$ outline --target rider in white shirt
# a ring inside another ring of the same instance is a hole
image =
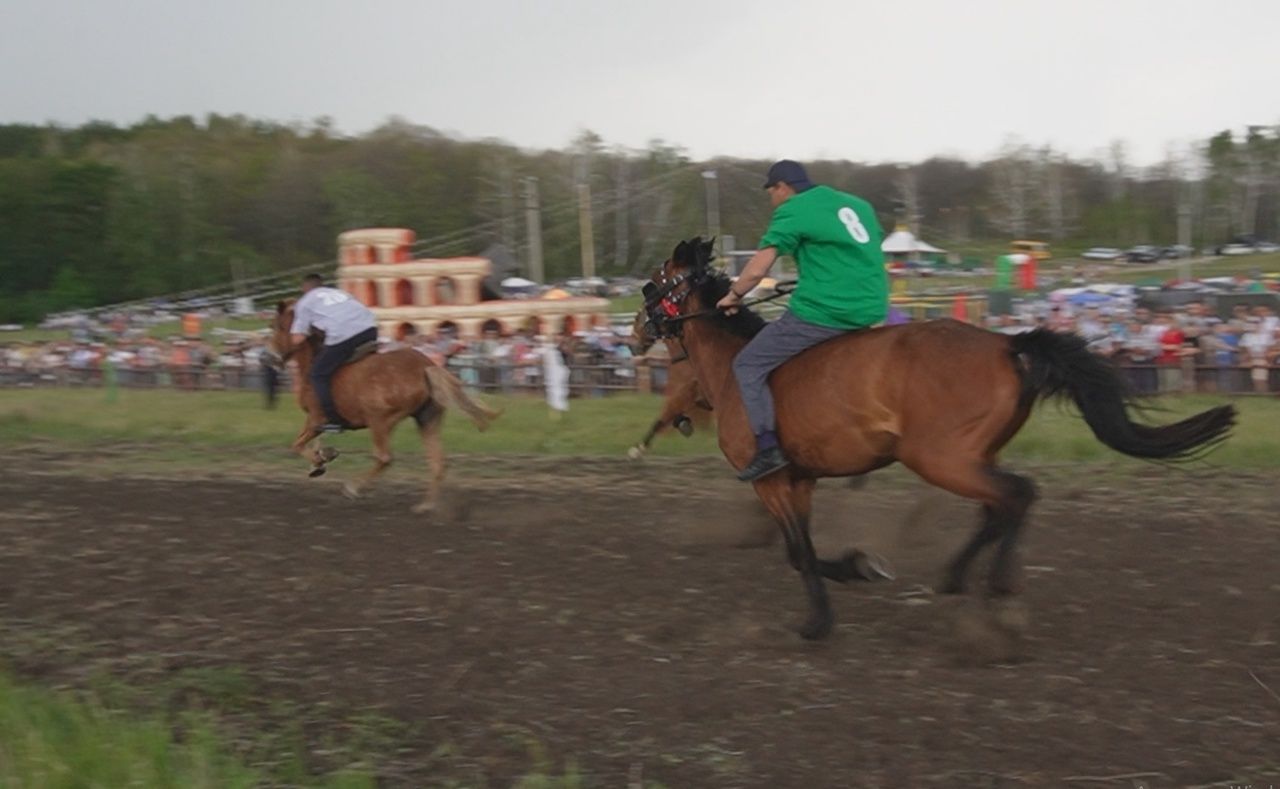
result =
[[[304,294],[294,305],[295,317],[291,330],[291,338],[295,346],[305,342],[312,329],[318,329],[325,332],[324,347],[313,361],[309,377],[328,421],[319,428],[323,432],[340,432],[350,425],[337,413],[333,400],[330,383],[332,376],[341,365],[347,361],[358,347],[377,340],[376,317],[368,308],[344,291],[323,285],[323,279],[318,275],[312,274],[303,279],[302,289]]]

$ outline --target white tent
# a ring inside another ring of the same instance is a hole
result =
[[[897,230],[886,237],[882,244],[882,251],[889,254],[932,253],[941,253],[946,252],[919,239],[907,230]]]

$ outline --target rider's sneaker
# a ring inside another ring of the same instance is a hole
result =
[[[751,461],[736,477],[741,481],[754,481],[777,471],[789,465],[789,461],[783,454],[779,447],[775,446],[758,451]]]

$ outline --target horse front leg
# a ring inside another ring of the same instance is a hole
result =
[[[291,450],[298,454],[311,463],[310,478],[319,477],[326,472],[328,463],[337,457],[339,453],[335,448],[323,446],[320,439],[321,435],[314,422],[309,419],[291,446]]]
[[[659,417],[652,425],[640,442],[628,449],[628,457],[633,460],[637,460],[644,456],[648,450],[653,440],[657,434],[665,425],[663,418]]]
[[[809,617],[797,632],[806,640],[817,640],[827,637],[833,628],[834,619],[823,577],[822,566],[817,557],[811,540],[809,527],[813,481],[794,481],[781,474],[774,474],[755,482],[757,495],[780,525],[785,540],[790,564],[801,573],[810,608]]]

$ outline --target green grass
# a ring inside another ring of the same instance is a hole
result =
[[[108,403],[103,390],[44,390],[0,390],[0,445],[38,439],[80,446],[108,442],[137,442],[180,445],[195,452],[202,446],[229,448],[284,448],[291,442],[304,420],[291,395],[283,393],[276,411],[264,410],[260,395],[242,393],[121,390],[117,403]],[[450,453],[621,454],[641,437],[656,416],[661,401],[655,396],[620,395],[606,398],[579,398],[571,401],[570,412],[560,420],[552,420],[545,402],[536,396],[482,397],[486,403],[505,409],[501,418],[483,434],[458,412],[446,416],[445,443]],[[654,453],[677,455],[714,453],[714,439],[704,431],[692,438],[655,442]],[[411,420],[406,420],[393,437],[397,452],[420,452],[420,442]],[[368,447],[368,435],[364,431],[335,437],[331,442],[340,447]]]
[[[223,740],[208,718],[186,713],[177,725],[157,715],[133,715],[105,705],[97,697],[22,685],[0,673],[0,786],[16,789],[70,789],[121,786],[227,789],[255,787],[269,783],[271,776],[245,765]],[[307,779],[307,785],[349,789],[374,786],[370,777],[352,772],[344,772],[321,778]]]
[[[289,397],[282,400],[277,410],[266,411],[259,396],[241,393],[149,391],[122,391],[117,403],[108,403],[100,390],[0,390],[0,447],[40,441],[75,447],[115,443],[146,444],[176,461],[198,459],[201,448],[265,450],[253,457],[296,463],[284,450],[300,426],[302,415]],[[658,412],[661,401],[657,396],[620,395],[572,400],[567,416],[553,421],[543,401],[535,396],[484,397],[485,401],[504,409],[502,417],[484,434],[456,413],[446,418],[445,444],[448,453],[620,456],[641,437]],[[1009,457],[1051,461],[1108,461],[1122,458],[1096,441],[1082,420],[1064,408],[1043,404],[1010,446]],[[1214,464],[1248,468],[1280,468],[1280,400],[1269,398],[1239,398],[1234,400],[1242,415],[1234,436],[1211,457]],[[653,443],[652,454],[662,456],[719,455],[712,429],[701,429],[691,439],[666,434]],[[1167,422],[1227,401],[1225,397],[1197,396],[1162,400],[1160,406],[1169,412],[1153,415],[1158,422]],[[421,445],[410,421],[398,430],[393,444],[397,453],[419,454]],[[367,434],[360,432],[338,436],[331,442],[340,448],[364,451],[369,447]]]
[[[1203,262],[1192,262],[1191,275],[1200,279],[1221,276],[1247,275],[1256,270],[1265,273],[1280,271],[1280,254],[1268,254],[1207,259]],[[1179,275],[1183,266],[1178,261],[1166,261],[1155,264],[1137,264],[1117,263],[1089,281],[1094,282],[1133,284],[1145,282],[1162,283]],[[984,275],[964,276],[943,274],[929,277],[910,277],[905,280],[907,293],[918,293],[937,289],[961,287],[977,289],[989,289],[995,284],[994,273]],[[1094,265],[1089,261],[1059,257],[1041,263],[1040,271],[1045,274],[1057,275],[1058,281],[1051,287],[1064,287],[1070,284],[1065,275],[1068,266],[1074,276],[1081,276],[1087,266]],[[991,267],[994,254],[982,257],[987,267]]]

